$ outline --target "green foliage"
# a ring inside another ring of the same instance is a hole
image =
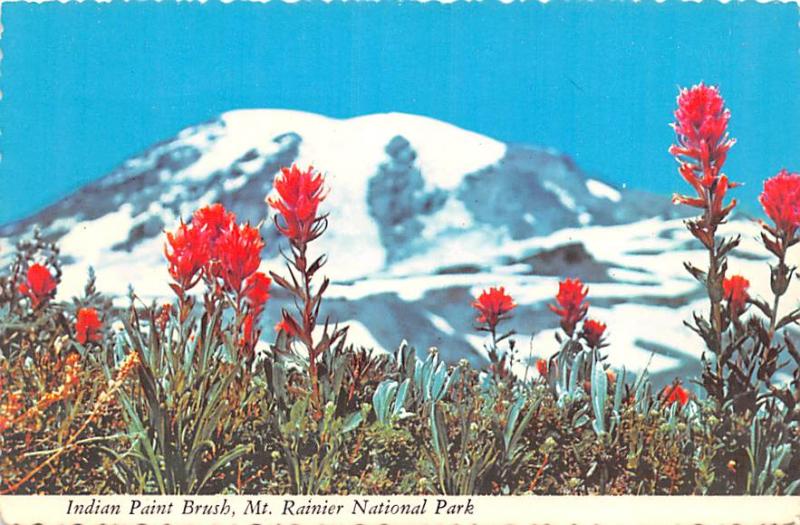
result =
[[[163,333],[159,333],[155,311],[150,311],[146,324],[133,309],[133,322],[126,325],[125,347],[140,353],[139,390],[130,394],[123,392],[120,397],[128,433],[133,441],[132,448],[123,453],[130,461],[119,463],[118,473],[135,492],[154,492],[162,494],[192,494],[202,492],[214,476],[250,450],[251,445],[233,440],[245,425],[243,412],[253,404],[255,393],[246,370],[231,357],[237,355],[218,327],[223,310],[219,308],[210,314],[204,313],[199,320],[191,316],[182,323],[174,318],[169,320]]]
[[[798,362],[800,358],[789,333],[781,341],[759,320],[729,320],[722,377],[712,355],[700,386],[709,394],[691,398],[684,406],[655,392],[647,371],[634,378],[623,368],[613,377],[599,347],[587,348],[577,336],[562,341],[544,376],[529,380],[442,361],[435,348],[421,356],[404,341],[392,356],[345,344],[345,328],[335,327],[315,343],[315,380],[311,379],[308,353],[282,330],[270,346],[243,360],[236,315],[222,299],[209,292],[201,302],[187,295],[177,305],[145,306],[131,292],[132,306],[116,309],[97,289],[91,272],[84,293],[69,304],[47,301],[36,309],[16,291],[28,260],[45,261],[56,275],[57,249],[41,239],[23,246],[24,253],[0,280],[0,419],[0,492],[192,494],[196,493],[397,494],[795,494],[800,492],[800,443],[797,372],[780,385],[772,377],[782,366],[773,358],[778,347]],[[85,307],[96,308],[105,323],[99,340],[78,344],[74,328],[76,310]],[[67,363],[77,363],[75,389],[57,390],[73,374]],[[128,376],[118,378],[132,354],[139,360]],[[775,318],[775,331],[786,323]],[[124,329],[110,328],[115,319]]]

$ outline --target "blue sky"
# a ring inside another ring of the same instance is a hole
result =
[[[105,174],[128,157],[188,126],[234,108],[265,107],[301,109],[339,117],[386,111],[400,111],[430,116],[507,141],[552,146],[572,156],[586,171],[616,183],[669,194],[684,188],[666,151],[673,138],[669,127],[678,86],[704,81],[719,84],[733,114],[731,132],[739,141],[729,157],[727,173],[747,185],[735,192],[753,205],[762,180],[784,166],[800,171],[800,32],[797,6],[748,2],[742,4],[566,3],[554,1],[547,4],[479,4],[353,3],[185,4],[163,3],[7,4],[3,6],[2,73],[0,191],[0,223],[22,217]]]

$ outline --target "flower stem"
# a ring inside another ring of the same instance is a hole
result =
[[[302,275],[303,289],[303,299],[304,303],[303,310],[303,341],[307,348],[309,361],[309,372],[312,394],[312,405],[320,411],[321,403],[318,377],[317,362],[317,357],[313,342],[312,334],[314,326],[313,312],[313,308],[310,277],[307,270],[307,264],[306,255],[307,247],[306,243],[301,243],[298,247],[298,252],[295,265]]]

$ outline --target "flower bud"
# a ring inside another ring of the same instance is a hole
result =
[[[548,454],[554,450],[557,444],[556,440],[550,435],[544,442],[540,448],[543,454]]]
[[[770,282],[772,291],[776,296],[780,296],[784,295],[788,288],[789,284],[789,268],[784,264],[780,264],[775,266],[771,266],[771,278]]]

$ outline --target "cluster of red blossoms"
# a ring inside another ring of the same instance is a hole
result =
[[[29,298],[32,306],[35,309],[48,300],[56,293],[57,282],[46,266],[38,263],[35,263],[29,266],[26,275],[26,281],[20,284],[18,288],[21,293]]]
[[[168,232],[164,251],[169,264],[168,270],[175,283],[171,286],[182,301],[186,293],[203,279],[215,295],[227,293],[232,295],[237,312],[245,311],[241,324],[241,345],[252,348],[258,337],[257,322],[269,297],[271,280],[265,273],[258,271],[264,243],[258,228],[245,224],[238,224],[234,213],[228,211],[220,204],[214,204],[196,210],[189,225],[182,222],[174,232]]]
[[[200,209],[195,212],[189,224],[181,223],[175,232],[168,232],[165,248],[165,255],[169,263],[169,273],[178,285],[179,295],[191,289],[204,277],[209,283],[221,285],[223,290],[234,293],[238,297],[242,297],[245,290],[254,287],[263,290],[265,282],[269,283],[269,279],[264,273],[256,272],[261,262],[261,254],[264,244],[258,229],[247,224],[237,224],[235,214],[229,212],[220,204],[214,204]],[[256,298],[264,297],[264,293],[257,293]]]

